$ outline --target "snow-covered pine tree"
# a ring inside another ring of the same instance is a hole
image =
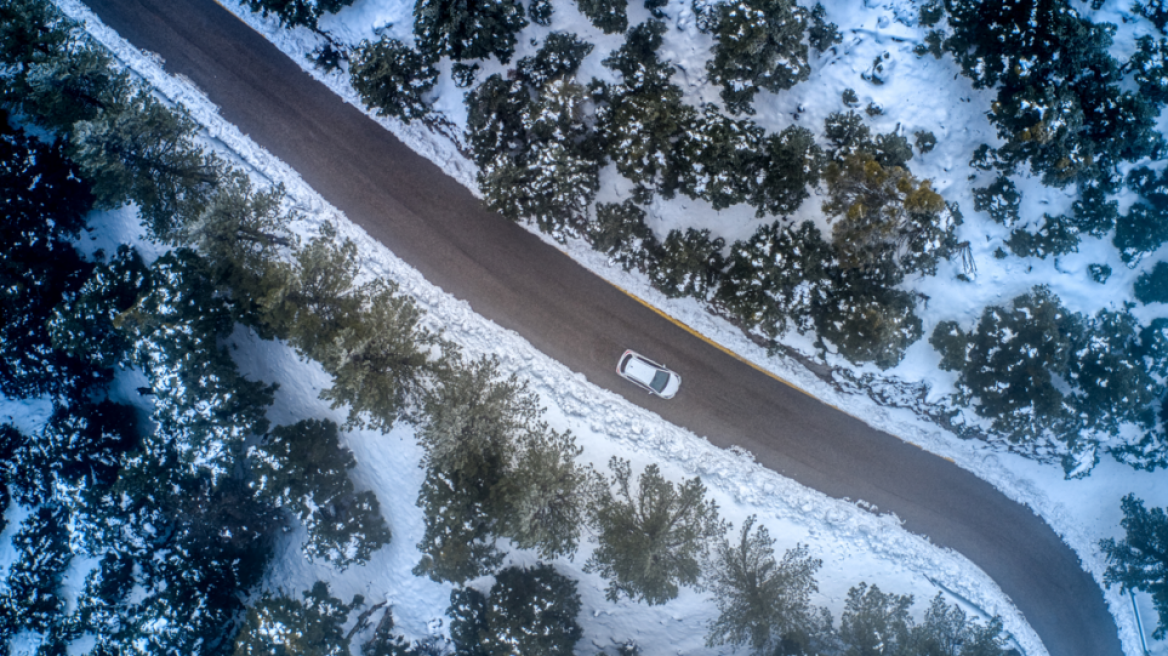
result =
[[[597,130],[604,135],[607,154],[622,175],[637,185],[636,200],[645,201],[668,180],[674,178],[669,169],[675,165],[675,144],[683,135],[692,132],[696,114],[693,108],[683,103],[681,89],[671,82],[675,67],[660,59],[657,53],[667,28],[662,21],[650,20],[630,29],[622,46],[601,63],[621,74],[622,82],[617,85],[599,85],[595,91],[599,104],[597,111]]]
[[[768,135],[761,144],[759,177],[753,187],[753,194],[745,200],[757,209],[757,217],[762,218],[766,213],[785,215],[795,212],[809,195],[808,187],[814,187],[818,184],[824,161],[823,151],[815,143],[813,134],[805,128],[790,125],[780,133]]]
[[[710,80],[723,86],[721,96],[728,110],[733,113],[754,113],[751,103],[759,88],[774,92],[788,89],[809,77],[808,47],[804,37],[808,27],[808,12],[790,0],[735,0],[717,4],[714,9],[718,14],[714,33],[717,43],[713,49],[714,57],[706,63]]]
[[[1013,181],[1003,175],[999,175],[988,187],[973,189],[974,205],[975,211],[987,212],[994,221],[1008,228],[1015,226],[1020,218],[1020,209],[1022,198]]]
[[[921,320],[915,313],[916,297],[911,293],[883,285],[853,270],[835,271],[830,290],[818,299],[812,299],[815,324],[819,336],[838,349],[839,353],[853,363],[872,362],[882,369],[893,367],[901,361],[908,347],[922,336]]]
[[[482,472],[474,475],[455,470],[441,471],[433,467],[427,468],[417,503],[425,515],[425,528],[423,536],[417,547],[422,555],[421,560],[412,570],[416,576],[427,576],[437,582],[461,583],[490,573],[501,563],[504,555],[495,546],[495,528],[496,516],[491,491],[503,481],[498,471],[486,463]]]
[[[1163,39],[1155,40],[1150,36],[1145,35],[1137,39],[1137,49],[1125,67],[1131,71],[1134,81],[1138,84],[1141,96],[1148,101],[1161,105],[1168,103],[1168,40]]]
[[[958,371],[959,399],[964,405],[977,398],[975,410],[979,415],[992,419],[994,428],[1016,443],[1022,443],[1040,436],[1066,419],[1065,398],[1054,378],[1067,376],[1070,355],[1082,329],[1082,318],[1065,309],[1056,295],[1045,287],[1035,287],[1031,292],[1013,299],[1010,307],[987,307],[976,326],[969,334],[952,322],[940,322],[929,341],[942,355],[942,369]]]
[[[505,64],[510,61],[516,41],[516,33],[526,26],[523,5],[517,0],[500,0],[496,2],[479,3],[468,0],[417,0],[414,9],[414,34],[418,48],[429,61],[436,61],[446,55],[456,61],[484,59],[493,55]]]
[[[626,270],[636,269],[643,272],[647,270],[658,255],[660,247],[654,235],[645,223],[645,212],[630,199],[620,203],[600,203],[596,205],[596,219],[590,224],[587,236],[594,249],[607,255],[611,262],[618,263]]]
[[[710,240],[710,233],[708,229],[696,230],[688,227],[685,233],[675,229],[669,233],[659,249],[659,254],[649,272],[650,281],[659,290],[671,297],[691,296],[701,299],[708,299],[718,287],[725,263],[721,250],[725,242],[720,236]]]
[[[831,279],[835,265],[832,246],[824,241],[815,225],[808,221],[797,227],[790,224],[777,222],[761,226],[748,241],[735,243],[731,248],[727,267],[716,297],[719,304],[748,327],[756,327],[772,338],[791,327],[804,332],[812,327],[815,302],[825,300],[831,288]]]
[[[368,491],[357,492],[347,472],[357,464],[351,452],[340,444],[337,424],[330,421],[311,419],[272,429],[259,445],[249,448],[248,453],[252,468],[252,486],[258,495],[272,505],[288,510],[308,530],[308,539],[302,548],[310,559],[321,559],[342,571],[351,565],[366,563],[373,552],[389,542],[391,533],[380,511],[380,505],[374,494]]]
[[[589,503],[589,522],[597,534],[597,547],[585,566],[585,571],[598,573],[607,579],[606,597],[614,602],[624,596],[653,605],[660,605],[676,598],[682,585],[695,586],[700,583],[704,565],[713,541],[724,533],[725,527],[718,517],[717,504],[705,498],[705,487],[697,476],[676,486],[662,476],[658,467],[652,463],[641,474],[634,490],[630,463],[615,457],[609,462],[614,477]]]
[[[593,51],[594,46],[572,33],[552,32],[546,37],[544,42],[535,55],[522,58],[517,62],[516,73],[523,82],[537,91],[554,79],[574,76],[583,60]]]
[[[595,27],[607,34],[624,33],[628,27],[627,8],[628,0],[576,0],[577,7],[591,22]]]
[[[758,195],[758,184],[763,175],[764,157],[762,149],[764,130],[748,120],[735,120],[722,115],[714,105],[706,104],[696,119],[691,130],[680,137],[673,152],[674,162],[663,185],[662,193],[669,198],[678,190],[692,198],[701,198],[711,203],[717,211],[743,202]]]
[[[457,653],[487,656],[525,656],[529,655],[570,656],[583,631],[577,622],[581,604],[575,581],[559,573],[550,565],[539,563],[531,568],[509,567],[497,573],[488,597],[473,589],[454,590],[448,614],[451,618],[451,635]]]
[[[715,548],[715,558],[708,575],[709,587],[715,598],[720,615],[711,622],[707,640],[707,646],[731,645],[735,648],[747,644],[755,655],[764,656],[775,653],[780,644],[808,644],[816,632],[815,615],[810,605],[810,595],[818,589],[814,576],[823,561],[811,557],[806,547],[800,544],[785,553],[781,561],[775,561],[774,541],[765,527],[760,526],[752,532],[757,517],[752,515],[745,521],[737,544],[724,539]]]
[[[1036,257],[1045,258],[1050,255],[1058,256],[1077,251],[1080,240],[1077,231],[1065,216],[1054,216],[1044,214],[1041,224],[1032,232],[1022,228],[1016,228],[1005,242],[1011,253],[1019,257]]]
[[[1121,540],[1109,538],[1100,541],[1099,546],[1109,561],[1103,578],[1108,587],[1119,583],[1122,592],[1137,591],[1151,594],[1159,619],[1152,637],[1161,640],[1168,634],[1168,555],[1168,516],[1163,508],[1145,508],[1144,501],[1128,493],[1121,502],[1123,517],[1121,524],[1125,532]]]
[[[364,602],[360,594],[347,604],[332,596],[326,582],[316,581],[311,589],[303,593],[303,601],[290,596],[277,596],[265,595],[248,610],[234,644],[233,656],[269,656],[275,654],[305,656],[350,656],[350,639],[343,627],[351,611]]]
[[[245,0],[248,7],[254,12],[262,12],[262,15],[274,14],[285,27],[302,26],[315,29],[321,16],[327,13],[336,13],[341,9],[352,4],[355,0]]]
[[[938,592],[923,615],[921,622],[912,626],[911,641],[917,653],[941,656],[1009,656],[1017,652],[1007,646],[1008,636],[1003,629],[1001,617],[994,616],[985,624],[971,620],[957,604],[949,605],[944,600],[943,593]]]
[[[377,111],[378,115],[397,117],[407,123],[414,119],[423,118],[429,111],[429,107],[422,97],[436,84],[438,72],[418,51],[398,40],[383,35],[379,41],[362,40],[350,57],[349,73],[351,84],[361,97],[366,106]]]
[[[1154,420],[1153,403],[1158,400],[1154,393],[1155,381],[1149,374],[1140,342],[1139,323],[1127,307],[1120,311],[1102,309],[1085,324],[1083,330],[1076,332],[1070,349],[1074,355],[1068,359],[1066,378],[1073,388],[1068,400],[1079,418],[1082,428],[1068,432],[1066,442],[1074,449],[1078,438],[1088,438],[1089,430],[1117,437],[1122,424],[1135,424],[1145,429],[1152,428]]]
[[[118,69],[106,53],[89,44],[78,29],[74,28],[68,44],[46,58],[35,57],[13,80],[11,88],[5,96],[11,105],[27,115],[36,116],[38,123],[66,134],[71,133],[76,123],[96,119],[102,112],[115,109],[124,97],[130,93],[133,85],[128,74]]]
[[[5,589],[0,595],[0,631],[0,640],[5,642],[21,630],[45,632],[61,619],[66,603],[59,589],[66,569],[73,555],[68,533],[69,509],[55,504],[39,506],[24,520],[12,538],[15,557],[8,569]]]
[[[1127,214],[1116,216],[1116,230],[1112,240],[1127,266],[1134,268],[1145,256],[1158,249],[1160,245],[1168,240],[1168,172],[1162,172],[1158,175],[1147,167],[1138,167],[1129,174],[1127,181],[1129,187],[1140,195],[1141,201],[1132,205]]]

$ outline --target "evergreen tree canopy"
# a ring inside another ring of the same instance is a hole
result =
[[[669,297],[692,296],[706,300],[717,288],[724,262],[721,252],[725,241],[720,237],[711,240],[709,230],[698,231],[688,227],[685,233],[675,229],[669,233],[660,248],[656,264],[650,271],[650,279],[654,286]]]
[[[349,71],[351,83],[367,106],[376,110],[378,115],[397,117],[407,123],[414,119],[423,118],[430,110],[423,97],[436,83],[439,74],[420,53],[396,39],[383,36],[378,42],[362,41],[351,56]]]
[[[348,605],[331,596],[327,582],[317,581],[310,590],[303,593],[304,602],[288,596],[273,597],[267,594],[249,609],[234,644],[233,656],[269,656],[275,654],[283,656],[350,656],[349,638],[343,629],[343,625],[352,609],[364,602],[359,595]]]
[[[577,6],[582,14],[589,18],[592,24],[606,34],[624,33],[628,27],[627,8],[628,0],[576,0]]]
[[[1133,170],[1128,177],[1128,186],[1140,195],[1142,201],[1132,205],[1127,215],[1116,216],[1116,231],[1112,241],[1129,267],[1134,267],[1148,254],[1158,249],[1160,245],[1168,240],[1168,173],[1162,172],[1158,175],[1146,167],[1140,167]]]
[[[320,558],[342,571],[350,565],[366,563],[373,552],[389,542],[390,530],[381,514],[379,502],[371,491],[357,492],[347,473],[357,464],[351,452],[340,445],[337,425],[328,420],[305,420],[292,425],[275,427],[261,444],[249,450],[254,479],[253,486],[259,495],[271,504],[288,510],[308,529],[308,540],[303,549],[310,559]]]
[[[714,56],[707,64],[710,80],[723,86],[721,96],[728,110],[734,113],[755,113],[750,104],[759,88],[774,92],[789,89],[810,76],[807,44],[804,37],[808,27],[808,12],[790,0],[736,0],[717,4]]]
[[[600,490],[589,506],[590,522],[597,532],[598,545],[585,567],[585,571],[598,572],[610,581],[605,595],[611,602],[625,596],[654,605],[666,603],[678,595],[680,585],[698,586],[711,542],[724,532],[724,524],[718,519],[717,504],[705,498],[705,487],[696,477],[677,486],[663,478],[656,465],[649,465],[640,476],[635,491],[631,482],[631,468],[629,462],[615,458],[609,462],[614,474],[610,486]]]
[[[1134,287],[1134,294],[1137,300],[1144,304],[1153,303],[1168,303],[1168,262],[1157,262],[1153,268],[1142,274],[1136,281]]]
[[[809,556],[807,548],[801,545],[785,553],[781,562],[776,562],[773,548],[774,542],[764,526],[752,531],[756,517],[752,516],[744,524],[737,545],[724,539],[717,545],[715,561],[709,576],[709,586],[715,597],[720,615],[711,623],[707,641],[708,646],[727,644],[737,647],[748,643],[752,652],[761,656],[775,653],[780,641],[804,638],[811,633],[814,621],[809,596],[818,589],[814,577],[822,562]]]
[[[69,541],[68,529],[69,511],[61,506],[38,506],[23,523],[12,537],[12,544],[16,557],[8,569],[6,588],[0,595],[0,605],[6,608],[0,612],[0,640],[6,641],[21,630],[45,631],[57,622],[65,607],[65,601],[60,594],[60,585],[73,554]]]
[[[336,13],[341,9],[352,4],[354,0],[246,0],[246,4],[253,12],[260,11],[262,15],[275,14],[285,27],[303,26],[315,29],[320,16],[326,13]]]
[[[1121,524],[1125,532],[1124,537],[1118,541],[1110,538],[1100,541],[1100,547],[1109,560],[1103,581],[1109,586],[1119,583],[1123,592],[1134,590],[1151,594],[1159,618],[1153,637],[1161,641],[1168,633],[1168,516],[1163,508],[1146,509],[1143,501],[1130,494],[1123,498],[1121,506],[1124,515]]]
[[[501,0],[497,2],[474,2],[470,0],[417,0],[414,9],[414,33],[418,47],[427,60],[432,61],[448,56],[455,61],[485,59],[493,55],[505,64],[511,59],[516,41],[515,34],[527,25],[522,4],[517,0]]]
[[[915,313],[916,298],[909,292],[884,286],[856,273],[843,270],[833,276],[831,290],[817,299],[812,297],[815,326],[820,337],[838,349],[839,353],[852,362],[872,362],[882,369],[893,367],[903,359],[905,350],[922,336],[921,320]]]
[[[674,153],[675,163],[663,190],[670,197],[676,189],[692,198],[701,198],[711,203],[716,210],[724,209],[758,195],[757,187],[764,161],[762,149],[763,129],[747,120],[734,120],[720,114],[713,105],[705,105],[690,130],[678,140]]]
[[[756,208],[758,217],[762,218],[765,213],[786,215],[795,212],[809,195],[808,187],[814,187],[819,183],[824,157],[823,151],[815,143],[813,134],[805,128],[790,125],[780,133],[768,135],[761,144],[761,171],[757,172],[757,184],[752,186],[752,194],[746,201]]]
[[[645,223],[645,212],[631,200],[626,200],[622,203],[599,203],[596,207],[596,219],[589,227],[588,237],[594,249],[607,255],[611,262],[618,263],[626,270],[636,269],[645,272],[658,255],[660,247],[654,235]]]
[[[456,589],[451,596],[451,635],[458,653],[492,656],[570,656],[583,631],[576,620],[581,604],[575,581],[556,572],[552,566],[540,563],[530,568],[510,567],[497,573],[488,598],[474,589]]]
[[[912,604],[912,595],[903,596],[883,592],[876,586],[862,583],[849,589],[840,624],[839,635],[846,647],[843,654],[847,656],[878,656],[882,654],[911,653],[910,630],[913,621],[908,611]]]

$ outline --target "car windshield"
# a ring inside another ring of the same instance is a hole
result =
[[[650,385],[657,393],[662,393],[669,381],[670,375],[666,372],[662,371],[658,371],[655,375]]]

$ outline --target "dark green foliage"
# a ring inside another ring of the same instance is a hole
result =
[[[349,69],[350,81],[368,108],[375,109],[378,115],[397,117],[408,123],[412,120],[424,117],[429,111],[429,107],[422,97],[436,84],[438,73],[420,53],[398,40],[383,36],[378,42],[363,40],[353,52]]]
[[[285,27],[303,26],[315,29],[320,16],[326,13],[336,13],[341,9],[352,4],[354,0],[246,0],[246,4],[253,12],[258,11],[264,15],[273,14],[278,17]]]
[[[789,0],[737,0],[716,5],[713,10],[717,12],[714,55],[707,65],[710,81],[723,87],[721,98],[731,113],[754,113],[751,103],[759,88],[774,92],[788,89],[809,77],[808,47],[804,41],[808,26],[808,12]],[[830,44],[833,35],[828,27],[820,23],[813,42],[818,46]]]
[[[1111,266],[1104,264],[1090,264],[1088,267],[1090,277],[1094,281],[1100,284],[1105,284],[1112,272]]]
[[[467,88],[473,85],[478,71],[480,67],[477,63],[468,65],[461,62],[454,62],[451,68],[451,76],[455,82],[456,87],[461,88]]]
[[[818,301],[814,308],[815,325],[820,338],[830,343],[847,359],[855,363],[872,362],[884,370],[899,363],[908,347],[922,336],[921,320],[914,313],[916,297],[907,292],[873,283],[860,275],[844,272],[835,278],[833,287],[825,299]]]
[[[63,155],[61,147],[46,145],[17,131],[0,135],[0,251],[0,370],[0,392],[14,399],[45,395],[66,396],[102,381],[98,372],[89,371],[79,359],[53,350],[47,325],[53,308],[82,284],[91,267],[76,254],[69,241],[78,236],[91,201],[87,185],[79,179],[77,168]]]
[[[342,61],[348,61],[347,49],[343,46],[340,48],[334,47],[333,42],[325,42],[306,55],[306,58],[313,63],[316,68],[326,73],[330,73],[341,70]]]
[[[929,0],[920,7],[919,16],[919,22],[922,27],[931,27],[937,24],[943,18],[945,7],[942,0]]]
[[[1128,311],[1118,312],[1104,309],[1100,311],[1075,338],[1071,346],[1073,357],[1069,357],[1066,378],[1075,389],[1070,399],[1083,424],[1088,428],[1114,436],[1118,435],[1121,423],[1145,424],[1145,428],[1151,428],[1151,416],[1143,416],[1156,399],[1153,392],[1155,382],[1149,374],[1141,351],[1138,322]],[[1073,448],[1076,444],[1075,433],[1065,438]]]
[[[721,272],[724,267],[724,259],[721,252],[725,241],[720,237],[711,240],[709,231],[704,229],[700,231],[688,228],[684,234],[678,230],[672,230],[661,245],[659,260],[650,272],[650,280],[655,287],[670,297],[691,296],[705,300],[716,290]]]
[[[824,52],[834,45],[843,41],[837,25],[826,20],[826,9],[818,1],[809,13],[811,23],[807,31],[808,41],[813,48],[820,52]]]
[[[628,27],[627,10],[627,0],[576,0],[579,9],[592,23],[596,27],[606,34],[624,33]]]
[[[359,595],[349,605],[331,596],[327,582],[317,581],[310,590],[303,593],[304,602],[288,596],[275,597],[266,594],[249,609],[234,643],[233,656],[269,656],[274,654],[304,656],[346,656],[350,654],[349,637],[342,628],[351,610],[363,602]]]
[[[494,543],[497,537],[508,537],[519,548],[534,549],[547,558],[574,553],[590,481],[589,470],[574,463],[579,451],[570,435],[556,433],[538,420],[540,410],[536,400],[515,377],[500,378],[495,360],[485,360],[453,367],[444,373],[425,402],[425,421],[417,435],[426,452],[424,464],[428,473],[418,500],[426,515],[426,532],[418,546],[424,556],[414,572],[441,581],[462,582],[489,572],[502,559]]]
[[[995,429],[1004,433],[1013,441],[1023,441],[1042,434],[1063,419],[1066,412],[1063,395],[1053,381],[1054,377],[1067,375],[1072,348],[1082,330],[1080,318],[1063,308],[1058,298],[1046,287],[1036,287],[1028,294],[1015,298],[1010,307],[991,307],[985,309],[975,329],[969,334],[952,322],[941,322],[934,331],[929,341],[942,355],[941,368],[959,372],[958,390],[965,403],[977,398],[976,412],[981,416],[991,418]]]
[[[813,188],[818,184],[824,160],[823,152],[815,142],[811,131],[798,126],[789,126],[780,133],[768,135],[762,142],[760,157],[761,177],[753,186],[754,194],[746,200],[755,208],[760,219],[765,213],[786,215],[795,212],[809,195],[808,187]]]
[[[1134,294],[1137,300],[1144,304],[1153,303],[1168,303],[1168,262],[1158,262],[1151,270],[1144,273],[1136,280],[1134,287]]]
[[[773,338],[791,326],[799,330],[811,329],[812,309],[816,303],[826,298],[834,265],[832,247],[824,241],[813,223],[805,222],[798,227],[777,223],[762,226],[747,242],[736,242],[731,249],[727,268],[716,298],[730,313],[748,326],[756,326]]]
[[[932,151],[936,145],[937,139],[931,131],[921,130],[914,133],[914,142],[917,149],[922,155]]]
[[[74,51],[67,56],[58,56],[31,64],[13,80],[10,87],[3,94],[6,100],[23,113],[38,117],[38,121],[50,128],[69,134],[77,122],[97,119],[105,111],[115,111],[130,93],[131,83],[128,74],[117,70],[107,54],[83,43],[69,45]]]
[[[1133,267],[1146,255],[1154,251],[1168,239],[1168,171],[1158,175],[1146,167],[1139,167],[1131,172],[1128,178],[1128,185],[1141,196],[1142,202],[1131,205],[1128,214],[1116,217],[1116,230],[1113,241],[1125,263]]]
[[[1141,96],[1150,101],[1161,105],[1168,101],[1168,63],[1166,59],[1168,55],[1168,40],[1162,39],[1158,41],[1154,40],[1149,36],[1143,36],[1137,40],[1137,49],[1126,67],[1131,70],[1133,79],[1139,86]]]
[[[842,93],[841,99],[844,105],[850,108],[857,106],[859,102],[858,96],[853,88],[847,88]]]
[[[973,190],[975,211],[983,211],[988,213],[993,220],[1007,227],[1012,227],[1019,221],[1019,210],[1021,202],[1021,193],[1017,191],[1015,184],[1006,176],[999,175],[992,184],[987,187]]]
[[[571,34],[552,33],[536,56],[524,58],[517,64],[518,80],[505,82],[499,75],[490,76],[479,88],[467,95],[469,140],[480,168],[478,180],[490,208],[513,220],[534,218],[541,229],[559,238],[578,234],[586,220],[587,207],[597,191],[601,156],[595,135],[584,121],[585,90],[571,79],[575,71],[593,47]]]
[[[945,44],[977,88],[998,88],[990,116],[1006,143],[998,152],[1008,169],[1023,161],[1048,184],[1058,186],[1093,179],[1109,182],[1114,178],[1116,165],[1123,160],[1134,161],[1152,152],[1158,140],[1153,129],[1155,106],[1139,95],[1119,90],[1120,67],[1108,53],[1114,26],[1093,24],[1062,0],[990,1],[946,0],[952,34]]]
[[[751,533],[756,518],[752,515],[743,525],[740,539],[736,544],[724,539],[719,543],[709,577],[709,586],[715,597],[719,615],[711,624],[706,644],[711,647],[727,644],[736,647],[748,644],[754,654],[773,654],[781,642],[799,640],[805,643],[813,631],[814,620],[809,597],[817,588],[814,576],[823,562],[810,556],[806,547],[801,545],[787,551],[780,562],[776,561],[773,547],[774,541],[764,526]]]
[[[41,506],[33,511],[12,537],[12,546],[17,556],[8,569],[6,590],[0,594],[0,606],[7,607],[8,613],[0,612],[0,640],[6,641],[21,629],[43,632],[59,620],[66,602],[59,594],[58,589],[73,553],[68,538],[69,510],[55,506]]]
[[[418,48],[429,62],[448,56],[455,61],[485,59],[493,55],[505,64],[509,61],[514,51],[516,33],[526,26],[523,7],[517,0],[503,0],[499,2],[478,3],[467,0],[417,0],[414,10],[414,33]]]
[[[76,25],[64,16],[53,4],[37,0],[7,0],[0,8],[0,60],[7,64],[21,64],[25,65],[55,57],[69,40],[71,31]]]
[[[1088,184],[1081,190],[1079,199],[1074,202],[1072,216],[1064,218],[1079,232],[1097,237],[1103,237],[1111,231],[1119,217],[1117,201],[1108,201],[1105,192],[1100,185]]]
[[[594,249],[607,255],[612,262],[618,263],[626,270],[634,269],[646,271],[650,263],[655,261],[659,247],[657,240],[645,223],[645,212],[631,200],[627,200],[622,203],[601,203],[596,206],[596,219],[589,227],[588,237]]]
[[[714,106],[707,104],[694,123],[691,130],[678,140],[673,154],[676,164],[671,168],[669,178],[665,180],[663,192],[668,197],[678,190],[692,198],[701,198],[711,203],[717,211],[761,195],[756,190],[764,162],[762,148],[764,130],[748,120],[734,120],[720,114]],[[800,174],[806,165],[798,159],[800,153],[789,152],[797,149],[800,144],[787,144],[776,138],[775,150],[781,159],[784,155],[795,162],[785,161],[776,163],[776,168],[784,165]],[[787,186],[794,187],[806,181],[807,175],[797,176]],[[807,193],[801,188],[789,190],[787,195],[798,197],[799,192]]]
[[[669,80],[675,71],[673,66],[660,60],[657,54],[666,28],[662,21],[650,20],[629,30],[624,44],[602,63],[622,75],[622,84],[613,86],[601,86],[598,90],[597,130],[605,136],[607,156],[616,164],[619,173],[640,187],[638,202],[645,202],[654,189],[664,188],[666,180],[677,179],[670,169],[675,165],[674,144],[685,135],[691,133],[696,119],[696,110],[682,102],[682,91]]]
[[[614,478],[589,505],[590,520],[597,533],[598,546],[586,564],[585,571],[598,572],[609,580],[605,597],[614,602],[624,596],[653,605],[663,604],[677,597],[681,585],[698,586],[711,542],[726,530],[718,516],[716,503],[705,498],[705,487],[697,477],[676,486],[662,477],[657,465],[649,465],[640,476],[636,488],[632,488],[631,469],[629,462],[614,458],[610,462]]]
[[[120,99],[118,105],[92,119],[75,123],[71,155],[91,184],[99,208],[112,208],[129,201],[136,203],[151,237],[168,241],[178,227],[175,223],[185,204],[200,202],[218,181],[219,163],[215,156],[204,152],[194,141],[197,125],[184,111],[175,111],[165,106],[143,88]]]
[[[488,598],[472,588],[453,591],[448,614],[451,618],[451,635],[457,653],[487,656],[570,656],[583,631],[576,620],[581,606],[576,581],[557,573],[551,565],[539,564],[531,568],[510,567],[497,573]]]
[[[337,425],[328,420],[305,420],[289,426],[276,427],[259,445],[249,449],[256,494],[272,505],[288,510],[308,530],[308,539],[303,548],[310,559],[321,559],[340,570],[367,562],[373,552],[389,542],[390,531],[380,511],[379,501],[371,491],[357,492],[347,474],[357,463],[351,452],[340,445]]]
[[[1120,522],[1126,534],[1121,540],[1107,539],[1100,541],[1100,548],[1108,557],[1108,565],[1103,578],[1107,586],[1119,583],[1123,592],[1131,590],[1144,592],[1151,595],[1159,617],[1153,636],[1160,641],[1168,634],[1168,579],[1165,574],[1168,570],[1168,519],[1163,508],[1146,509],[1143,501],[1130,494],[1123,498],[1121,505],[1124,517]]]
[[[1031,232],[1021,228],[1017,228],[1011,232],[1010,238],[1006,241],[1006,245],[1015,256],[1022,257],[1037,257],[1044,258],[1049,255],[1058,256],[1078,251],[1079,235],[1066,217],[1046,214],[1036,232]]]
[[[387,608],[381,619],[378,623],[372,636],[360,646],[360,653],[364,656],[423,656],[427,653],[422,645],[418,643],[410,644],[403,636],[393,633],[394,623],[392,609]]]
[[[529,16],[532,22],[538,25],[549,27],[554,10],[550,0],[532,0],[529,6]]]

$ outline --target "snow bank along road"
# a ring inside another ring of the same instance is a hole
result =
[[[1080,568],[1077,557],[1039,517],[956,465],[895,438],[779,382],[693,336],[617,290],[520,227],[484,209],[469,191],[309,76],[273,46],[211,0],[85,0],[100,18],[133,44],[162,56],[169,72],[186,75],[220,107],[223,117],[299,172],[310,186],[426,277],[494,322],[518,332],[537,348],[601,385],[724,447],[738,445],[752,452],[760,464],[834,497],[862,499],[900,516],[906,528],[963,554],[990,575],[1021,610],[1053,656],[1117,656],[1122,653],[1115,624],[1093,579]],[[642,352],[680,372],[686,383],[674,401],[656,400],[616,376],[615,360],[627,347]]]

